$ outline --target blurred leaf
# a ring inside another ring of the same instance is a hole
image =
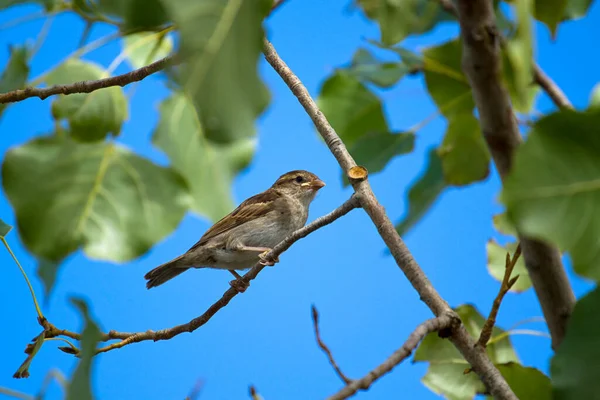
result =
[[[600,109],[600,83],[597,83],[592,90],[590,97],[589,104],[588,108]]]
[[[509,218],[524,235],[547,240],[570,252],[576,272],[582,275],[596,280],[600,280],[600,254],[597,250],[600,233],[600,210],[597,206],[600,202],[600,137],[597,130],[600,125],[600,110],[581,112],[562,110],[538,120],[529,134],[526,142],[522,145],[517,153],[511,173],[506,180],[502,197],[506,205]]]
[[[511,83],[510,87],[520,109],[531,102],[531,88],[533,84],[533,45],[531,21],[531,12],[534,0],[519,0],[516,5],[517,25],[515,36],[509,40],[505,47],[505,53],[510,63],[504,63],[511,66],[509,73],[513,79],[505,79]]]
[[[188,0],[172,0],[165,3],[178,27],[181,40],[179,54],[187,63],[179,68],[179,78],[185,86],[185,90],[191,97],[199,114],[206,137],[213,141],[225,143],[254,136],[254,120],[262,113],[269,101],[268,91],[258,75],[258,62],[262,51],[264,33],[262,27],[262,21],[269,11],[273,0],[206,0],[201,2]]]
[[[366,166],[370,174],[381,171],[391,159],[398,155],[410,153],[414,148],[415,134],[410,132],[396,133],[383,132],[385,133],[372,133],[364,135],[355,142],[350,151],[358,165]]]
[[[509,219],[506,213],[497,214],[493,216],[493,224],[495,229],[500,233],[506,235],[515,236],[516,238],[517,234],[516,228],[515,228],[513,223]]]
[[[600,288],[596,287],[593,291],[581,298],[576,304],[569,321],[566,336],[554,356],[551,363],[551,371],[554,400],[596,399],[600,390],[600,381],[597,376],[600,368],[600,320],[597,313],[600,308]]]
[[[488,241],[486,245],[487,257],[487,267],[490,275],[500,282],[502,282],[504,276],[506,263],[506,254],[508,253],[513,257],[518,243],[510,243],[505,246],[502,246],[492,239]],[[522,292],[530,288],[532,284],[525,266],[524,258],[520,257],[517,262],[510,277],[520,276],[511,289],[510,292]]]
[[[524,66],[517,64],[513,64],[514,60],[520,61],[519,57],[509,57],[505,50],[502,55],[504,82],[507,88],[515,111],[526,114],[531,112],[541,88],[537,85],[532,84],[533,80],[533,76],[529,74],[527,79],[530,79],[526,88],[520,88],[520,79],[524,79],[516,71]],[[524,93],[520,93],[522,89]]]
[[[12,229],[12,226],[8,224],[7,224],[2,220],[0,218],[0,237],[5,238]]]
[[[47,302],[52,292],[53,286],[55,282],[59,266],[59,262],[53,262],[42,259],[39,259],[38,264],[37,270],[37,274],[38,278],[42,281],[44,289],[45,298]]]
[[[58,0],[0,0],[0,10],[16,5],[22,4],[33,3],[39,4],[45,7],[45,11],[50,11],[54,9],[55,5],[58,5]],[[1,89],[0,93],[4,93]]]
[[[40,334],[33,339],[33,344],[28,344],[25,351],[27,355],[26,359],[21,365],[12,377],[19,379],[24,378],[28,378],[30,375],[28,370],[30,366],[33,359],[44,343],[45,333],[43,330]]]
[[[10,57],[6,66],[6,67],[0,76],[0,93],[6,93],[15,90],[24,88],[29,74],[29,68],[28,64],[29,56],[29,51],[27,47],[23,46],[19,47],[12,47],[9,49],[10,53]],[[0,118],[3,112],[9,104],[0,104]],[[3,9],[2,4],[0,4],[0,9]]]
[[[552,37],[555,37],[558,24],[563,19],[567,5],[570,0],[534,0],[534,6],[533,13],[536,19],[546,25],[550,30]],[[518,0],[522,2],[524,1]]]
[[[423,54],[424,61],[425,79],[428,91],[443,115],[449,118],[454,115],[467,114],[471,114],[475,106],[471,93],[471,89],[466,77],[463,73],[461,65],[462,47],[459,40],[455,39],[439,46],[426,49]]]
[[[459,186],[468,184],[485,179],[489,173],[490,155],[486,144],[480,130],[479,122],[472,114],[454,115],[450,120],[447,131],[443,141],[441,145],[438,149],[438,154],[442,161],[442,168],[444,173],[445,181],[449,184]]]
[[[438,197],[447,186],[443,174],[441,160],[437,154],[437,150],[433,149],[429,151],[429,162],[426,170],[421,176],[413,185],[408,193],[409,206],[407,211],[400,222],[396,225],[396,229],[401,237],[415,224],[420,220],[433,204]]]
[[[389,131],[380,99],[363,85],[357,78],[343,71],[338,71],[326,80],[321,89],[318,100],[319,107],[326,116],[333,127],[344,142],[350,149],[359,138],[367,134],[384,133]]]
[[[158,35],[154,33],[139,33],[130,35],[124,37],[123,44],[124,50],[128,57],[128,59],[133,68],[138,69],[161,59],[167,56],[172,52],[173,46],[173,41],[171,37],[166,35]]]
[[[95,0],[93,6],[96,13],[106,14],[120,21],[123,25],[123,31],[155,30],[169,21],[165,7],[165,0]]]
[[[28,249],[38,257],[51,261],[59,261],[82,246],[89,257],[113,261],[128,261],[145,253],[150,247],[170,233],[179,223],[189,205],[189,198],[185,184],[179,175],[169,168],[162,168],[116,144],[103,142],[84,144],[73,141],[68,138],[42,137],[10,150],[5,157],[2,169],[3,185],[7,196],[15,210],[21,238]]]
[[[386,88],[394,85],[405,75],[411,72],[409,66],[401,62],[383,62],[377,59],[366,49],[360,48],[356,52],[353,57],[352,64],[346,71],[360,80],[372,83],[380,87]]]
[[[499,370],[519,400],[552,400],[552,393],[551,382],[548,377],[536,368],[527,367],[515,362],[509,362],[509,363],[497,365]]]
[[[193,199],[192,208],[196,213],[207,216],[211,221],[216,221],[232,210],[234,206],[231,196],[231,188],[232,180],[239,171],[247,166],[253,155],[256,143],[256,139],[242,139],[226,144],[214,143],[206,138],[198,117],[191,101],[184,94],[177,93],[160,104],[161,117],[152,139],[155,145],[165,152],[170,159],[173,167],[187,180]]]
[[[415,136],[412,132],[398,133],[392,133],[386,132],[384,133],[368,133],[357,140],[349,150],[358,165],[365,166],[371,175],[384,169],[388,162],[396,156],[413,152]],[[349,184],[346,174],[342,174],[343,182],[345,186]]]
[[[587,13],[592,2],[592,0],[568,0],[564,15],[564,19],[577,19],[585,16]],[[537,0],[540,1],[544,0]]]
[[[426,374],[422,380],[425,385],[433,391],[439,394],[443,394],[449,399],[472,399],[477,393],[481,393],[484,389],[483,385],[475,373],[464,374],[465,369],[469,368],[469,364],[464,360],[462,356],[449,340],[440,338],[436,331],[427,335],[416,350],[414,357],[415,362],[425,361],[430,363]],[[518,362],[517,356],[513,349],[510,339],[506,337],[487,345],[486,351],[492,362],[499,364],[511,362]],[[474,337],[478,337],[485,322],[485,318],[471,305],[462,305],[455,309],[470,335]],[[501,328],[494,327],[492,338],[504,332]]]
[[[120,133],[121,127],[127,116],[128,103],[121,87],[109,87],[85,94],[60,95],[52,104],[53,117],[58,120],[63,119],[68,120],[71,134],[75,139],[86,142],[102,140],[110,133],[116,136]],[[69,59],[46,76],[46,85],[62,85],[87,80],[95,80],[107,77],[106,71],[96,64],[76,59]]]
[[[357,0],[357,3],[361,6],[368,18],[377,21],[379,25],[381,33],[381,40],[384,44],[391,45],[398,43],[411,34],[425,33],[431,30],[440,22],[454,19],[449,14],[445,12],[438,2],[425,0]]]
[[[96,323],[90,316],[87,304],[82,299],[71,299],[71,301],[78,309],[84,320],[84,328],[82,334],[80,354],[80,359],[74,372],[66,394],[66,400],[91,400],[94,398],[91,381],[92,379],[92,359],[95,353],[97,343],[100,341],[102,335]]]

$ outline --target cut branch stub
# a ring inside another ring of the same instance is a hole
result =
[[[353,166],[348,172],[348,177],[351,183],[363,181],[368,178],[368,171],[365,167],[361,166]]]

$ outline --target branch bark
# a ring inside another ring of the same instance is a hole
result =
[[[455,314],[445,314],[428,320],[419,325],[411,334],[402,347],[397,350],[385,361],[362,378],[348,382],[347,385],[334,395],[329,397],[327,400],[342,400],[350,397],[360,390],[366,390],[377,380],[384,375],[388,373],[396,366],[411,355],[421,341],[427,334],[444,329],[450,328],[454,325],[460,325],[460,321]]]
[[[565,94],[560,88],[541,68],[534,60],[533,67],[533,79],[535,83],[541,87],[552,100],[556,106],[563,108],[574,108]],[[458,18],[458,13],[457,9],[454,5],[452,0],[438,0],[441,6],[449,13]]]
[[[422,299],[437,317],[449,313],[459,318],[433,287],[395,229],[393,224],[376,198],[367,179],[358,180],[352,179],[351,183],[362,207],[368,214],[398,265]],[[332,153],[345,173],[357,165],[340,138],[319,109],[303,84],[279,56],[270,42],[265,39],[264,46],[264,53],[267,60],[288,86],[310,117]],[[475,346],[475,342],[462,325],[453,330],[450,339],[479,376],[490,393],[497,399],[517,399],[510,387],[484,351],[480,348]]]
[[[509,95],[501,80],[501,63],[500,52],[501,38],[496,26],[492,0],[458,0],[457,7],[463,45],[463,68],[472,88],[473,97],[479,112],[482,131],[500,175],[503,181],[511,169],[515,152],[522,141],[512,108]],[[564,337],[567,322],[575,303],[575,297],[565,272],[558,249],[544,242],[519,235],[526,266],[552,336],[552,348],[556,350]]]
[[[148,65],[124,74],[97,80],[81,81],[66,85],[57,85],[47,88],[36,88],[30,87],[0,94],[0,104],[16,102],[33,97],[38,97],[43,100],[50,96],[60,94],[67,95],[77,93],[89,93],[99,89],[115,86],[124,86],[133,82],[140,81],[148,76],[164,69],[170,63],[174,60],[174,56],[170,55],[157,61]]]

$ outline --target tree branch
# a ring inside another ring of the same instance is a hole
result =
[[[501,65],[500,50],[501,38],[495,24],[495,17],[492,0],[459,0],[457,4],[463,47],[463,68],[472,88],[473,97],[478,109],[482,131],[500,175],[501,179],[505,179],[511,169],[515,151],[522,141],[511,105],[509,94],[501,81]],[[552,347],[556,349],[564,337],[567,322],[576,301],[564,269],[558,249],[550,244],[519,235],[526,266],[548,325],[552,338]]]
[[[378,379],[389,372],[404,360],[411,355],[423,338],[429,333],[449,328],[453,325],[460,325],[460,321],[454,313],[448,313],[428,320],[419,325],[410,335],[406,342],[387,359],[381,364],[359,380],[354,380],[350,382],[336,394],[328,398],[328,400],[342,400],[350,397],[360,390],[366,390]]]
[[[63,85],[57,85],[47,88],[36,88],[30,87],[0,94],[0,104],[5,103],[17,102],[32,97],[38,97],[43,100],[50,96],[60,94],[66,95],[77,93],[89,93],[99,89],[115,86],[124,86],[133,82],[141,81],[148,76],[164,69],[167,65],[173,61],[174,56],[172,55],[161,59],[148,65],[124,74],[97,80],[82,81],[71,84]]]
[[[314,304],[311,308],[311,311],[316,340],[318,345],[321,349],[327,356],[330,363],[336,373],[340,378],[347,386],[349,384],[353,381],[345,375],[341,370],[337,364],[330,350],[321,339],[320,335],[319,324],[319,314]]]
[[[368,179],[350,179],[362,208],[366,211],[389,249],[397,264],[420,296],[421,300],[429,307],[437,317],[447,313],[456,314],[435,290],[398,234],[384,209],[378,202],[370,187]],[[310,117],[332,153],[346,174],[357,164],[349,153],[344,144],[311,97],[304,85],[279,56],[270,42],[265,39],[263,51],[267,60],[288,86]],[[517,399],[505,380],[484,351],[475,346],[475,342],[462,325],[453,330],[450,339],[479,376],[490,393],[497,399]]]
[[[134,343],[151,340],[156,341],[170,339],[182,333],[195,331],[211,319],[218,311],[224,307],[239,293],[235,288],[231,287],[225,292],[221,298],[212,305],[201,315],[184,324],[178,325],[174,327],[157,331],[150,330],[143,332],[119,332],[112,330],[102,336],[101,340],[105,342],[116,339],[120,339],[119,341],[97,349],[96,354],[110,351]],[[331,223],[361,205],[354,195],[333,211],[315,220],[309,224],[297,230],[274,247],[269,253],[265,255],[264,259],[274,261],[281,254],[288,249],[297,241],[305,237],[311,233]],[[65,336],[78,340],[82,339],[80,334],[57,328],[46,320],[41,320],[40,324],[45,328],[45,338]],[[259,263],[243,276],[242,279],[247,285],[266,267]],[[73,354],[69,347],[62,350]]]
[[[552,100],[556,106],[563,108],[574,108],[567,97],[557,84],[548,76],[534,60],[533,65],[533,81],[542,88]],[[438,0],[440,4],[445,11],[458,18],[458,13],[457,9],[454,5],[452,0]]]
[[[496,318],[503,299],[506,294],[516,282],[520,275],[518,275],[511,279],[512,272],[521,254],[521,248],[519,244],[512,258],[508,252],[506,256],[505,271],[499,292],[495,299],[491,310],[487,319],[482,328],[477,344],[482,347],[485,348],[492,335],[494,326],[496,322]]]

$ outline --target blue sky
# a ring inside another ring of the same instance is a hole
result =
[[[205,381],[201,399],[245,398],[250,383],[267,399],[311,399],[329,396],[342,386],[314,339],[309,307],[314,303],[320,312],[322,334],[345,373],[354,378],[361,377],[399,347],[416,326],[431,315],[393,261],[384,254],[384,244],[364,212],[358,210],[302,240],[282,255],[280,264],[263,272],[246,293],[238,296],[201,329],[164,342],[135,344],[97,357],[94,367],[94,388],[98,399],[137,398],[158,399],[183,398],[201,380]],[[88,259],[79,251],[62,265],[52,297],[44,304],[44,312],[56,326],[78,330],[81,322],[67,299],[73,296],[85,297],[105,330],[136,331],[165,328],[187,321],[200,314],[226,291],[231,276],[223,271],[193,271],[156,290],[146,291],[143,273],[188,249],[210,225],[205,219],[189,214],[172,234],[139,259],[122,265]],[[453,306],[471,302],[487,314],[499,286],[486,271],[485,242],[495,235],[490,218],[502,209],[497,201],[500,185],[495,170],[485,182],[465,188],[447,191],[422,221],[405,238],[410,250],[442,296]],[[234,181],[233,192],[237,202],[266,189],[282,172],[305,168],[319,175],[327,184],[312,205],[309,220],[331,211],[349,197],[351,189],[342,187],[338,166],[290,91],[264,61],[260,71],[271,91],[272,103],[258,122],[258,150],[250,166]],[[267,20],[268,35],[281,55],[315,97],[323,80],[337,67],[348,63],[357,47],[378,36],[378,27],[350,8],[348,1],[288,1]],[[0,359],[0,386],[35,394],[49,368],[55,367],[70,375],[76,360],[46,344],[34,361],[29,380],[13,380],[12,375],[24,357],[24,345],[39,332],[31,299],[22,276],[5,251],[0,251],[4,274],[0,291],[3,355]],[[557,41],[551,41],[546,27],[537,26],[538,62],[564,90],[576,107],[585,107],[598,76],[596,67],[600,58],[582,39],[599,30],[600,6],[596,4],[585,19],[560,25]],[[383,172],[371,177],[373,189],[393,221],[400,219],[406,207],[406,189],[424,168],[426,149],[440,141],[446,125],[440,117],[418,132],[415,153],[393,160]],[[148,141],[158,118],[157,104],[168,95],[161,78],[151,77],[127,90],[133,96],[128,120],[118,141],[160,164],[167,164],[167,158]],[[50,100],[31,99],[9,107],[0,121],[0,153],[51,129]],[[381,93],[390,125],[395,130],[406,130],[436,110],[419,77],[405,79],[399,86]],[[56,17],[45,43],[33,61],[31,77],[35,77],[55,65],[76,48],[84,24],[71,14]],[[384,399],[403,393],[405,398],[432,399],[439,398],[420,383],[427,366],[405,362],[356,399]],[[506,328],[524,319],[542,315],[532,290],[506,296],[499,317],[500,326]],[[535,336],[513,336],[513,343],[523,363],[548,371],[550,340]],[[35,39],[44,22],[36,20],[3,31],[0,35],[0,66],[7,62],[9,45]],[[408,39],[404,46],[415,50],[456,36],[456,25],[444,25],[427,35]],[[35,260],[24,248],[13,232],[8,241],[31,278],[39,297],[43,289],[35,274]],[[85,57],[107,66],[120,51],[119,43],[113,42]],[[19,6],[0,13],[0,25],[38,9],[31,6]],[[5,222],[14,223],[14,214],[5,196],[0,194],[0,215]],[[575,277],[568,269],[578,297],[592,286]],[[554,107],[543,95],[536,108],[543,113]],[[92,39],[112,32],[108,26],[95,27]],[[60,398],[60,388],[52,386],[49,398]],[[526,327],[544,331],[539,322]],[[126,72],[127,66],[121,66],[116,73]]]

